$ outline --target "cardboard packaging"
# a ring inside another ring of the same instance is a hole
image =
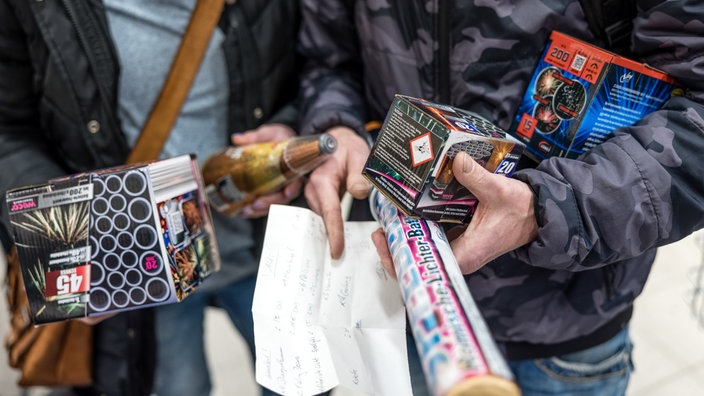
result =
[[[209,209],[204,193],[199,169],[194,155],[186,155],[164,160],[94,171],[51,180],[45,183],[11,190],[5,194],[33,322],[39,324],[177,302],[186,297],[211,273],[219,269],[220,261]]]
[[[452,163],[458,152],[463,151],[468,153],[488,170],[494,173],[511,176],[524,149],[524,145],[507,135],[504,131],[478,115],[461,109],[407,96],[396,95],[365,165],[363,175],[408,216],[419,217],[439,222],[468,223],[477,205],[477,199],[464,187],[455,180],[452,170]]]
[[[538,161],[553,156],[575,158],[612,136],[612,131],[617,128],[632,125],[649,113],[659,108],[672,95],[678,91],[674,80],[665,73],[604,50],[561,33],[553,32],[525,93],[515,118],[514,126],[508,132],[526,144],[526,155]]]

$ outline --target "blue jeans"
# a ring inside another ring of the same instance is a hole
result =
[[[512,361],[509,365],[515,376],[524,396],[539,396],[550,395],[573,396],[618,396],[625,395],[633,365],[631,358],[633,349],[627,326],[611,339],[601,344],[585,350],[556,357],[532,360]]]
[[[249,349],[250,355],[254,360],[254,339],[253,320],[251,310],[256,279],[255,275],[210,293],[193,293],[179,303],[164,305],[156,308],[157,352],[157,368],[154,394],[160,396],[206,396],[210,394],[212,386],[204,348],[204,316],[206,307],[213,301],[217,306],[225,310],[232,322],[244,339]],[[277,395],[267,389],[262,387],[262,395]]]
[[[633,369],[631,357],[633,348],[627,326],[611,339],[601,344],[582,351],[545,359],[512,361],[508,363],[522,392],[522,396],[545,396],[549,395],[570,396],[620,396],[625,395],[630,375]],[[422,370],[420,360],[412,336],[407,336],[409,365],[414,396],[430,395]]]

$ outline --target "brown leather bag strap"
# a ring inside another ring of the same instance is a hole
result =
[[[217,24],[224,5],[224,0],[198,0],[161,92],[128,158],[127,163],[143,162],[157,159],[184,103],[207,48],[214,28]]]

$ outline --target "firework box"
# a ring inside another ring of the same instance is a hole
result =
[[[612,53],[558,32],[553,32],[536,68],[517,112],[513,126],[508,132],[526,144],[526,155],[538,161],[553,156],[575,158],[612,136],[612,131],[617,128],[632,125],[647,114],[659,108],[677,90],[674,80],[665,73]]]
[[[33,322],[37,324],[97,315],[181,301],[211,273],[219,269],[219,256],[208,205],[204,195],[199,167],[194,155],[186,155],[164,160],[100,170],[52,180],[41,184],[11,190],[5,194]]]
[[[524,149],[524,145],[511,137],[504,131],[479,115],[452,106],[435,103],[426,100],[400,95],[396,95],[383,123],[362,174],[408,216],[419,217],[439,222],[458,223],[467,223],[473,214],[477,204],[476,198],[454,178],[452,170],[453,160],[458,152],[463,151],[467,153],[488,170],[497,174],[511,176]]]

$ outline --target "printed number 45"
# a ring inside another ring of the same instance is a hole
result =
[[[63,274],[58,276],[56,280],[57,295],[71,294],[80,292],[83,281],[83,276],[75,273],[70,274]]]

